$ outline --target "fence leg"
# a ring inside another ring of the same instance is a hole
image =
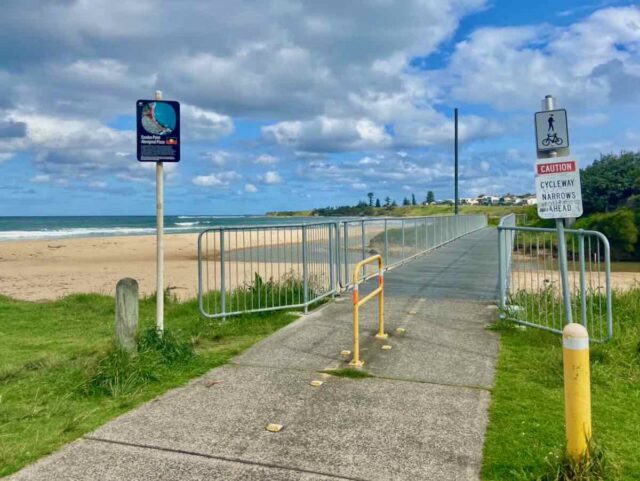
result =
[[[387,221],[385,218],[384,223],[384,261],[385,265],[389,265],[388,248],[388,234],[387,225]]]
[[[612,297],[611,265],[610,262],[610,245],[606,237],[603,236],[603,243],[605,255],[605,287],[606,291],[607,307],[607,315],[608,335],[608,339],[612,338],[613,334]]]
[[[579,235],[579,253],[580,275],[580,284],[581,314],[581,322],[586,329],[587,325],[587,303],[586,294],[587,296],[586,287],[586,268],[585,263],[584,240],[584,236],[581,232]]]
[[[337,284],[336,287],[341,289],[342,287],[346,285],[346,282],[343,282],[342,278],[341,259],[340,238],[341,234],[339,222],[334,224],[335,232],[335,272]]]
[[[221,286],[221,310],[223,322],[226,318],[224,315],[226,311],[226,295],[225,272],[225,254],[224,233],[224,229],[220,229],[220,264]]]
[[[504,249],[505,247],[503,239],[503,231],[498,227],[498,247],[499,277],[499,305],[500,309],[504,311],[505,307],[506,299],[505,267],[505,256]]]
[[[306,227],[304,224],[302,227],[302,252],[303,274],[303,287],[304,309],[304,313],[307,314],[308,312],[308,276],[307,253],[307,232]]]
[[[344,237],[343,241],[344,247],[344,276],[345,282],[344,286],[346,287],[349,283],[349,264],[348,241],[348,224],[346,221],[344,224]]]
[[[425,247],[424,251],[426,252],[428,249],[428,227],[427,218],[424,219],[425,231]]]
[[[365,224],[364,220],[362,221],[361,222],[361,248],[362,260],[366,259],[365,244]],[[364,280],[366,277],[366,268],[367,267],[363,266],[362,273],[362,279]]]
[[[335,297],[336,289],[336,284],[334,268],[334,252],[333,248],[334,236],[334,225],[329,223],[328,227],[328,231],[329,261],[330,289],[332,293],[332,298]]]
[[[404,258],[405,238],[405,225],[404,220],[403,218],[401,222],[402,234],[402,246],[401,257],[401,261],[404,261],[405,257]]]

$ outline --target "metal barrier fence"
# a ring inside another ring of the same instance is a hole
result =
[[[350,274],[357,263],[372,255],[382,255],[386,269],[392,268],[476,230],[487,226],[487,219],[485,215],[459,215],[452,216],[415,217],[399,218],[365,219],[345,221],[341,223],[341,268],[339,272],[339,283],[342,288],[353,287]],[[375,275],[374,266],[369,265],[362,268],[362,279]]]
[[[372,218],[301,224],[219,227],[206,230],[198,236],[198,296],[200,313],[205,317],[214,318],[246,313],[291,308],[304,308],[353,285],[349,275],[356,264],[372,255],[379,254],[383,257],[386,269],[400,265],[416,256],[432,250],[487,225],[486,216],[482,215],[401,218]],[[369,266],[362,269],[362,279],[374,274]]]
[[[562,286],[558,257],[558,242],[555,229],[515,226],[515,216],[504,217],[498,226],[499,236],[499,302],[504,315],[518,323],[547,330],[561,334],[567,320],[563,305]],[[565,229],[571,310],[574,322],[579,322],[587,328],[591,339],[602,341],[610,339],[613,334],[611,271],[609,242],[601,232]]]

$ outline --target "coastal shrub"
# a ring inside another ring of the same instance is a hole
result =
[[[611,246],[611,256],[613,260],[627,260],[632,258],[636,250],[636,246],[638,241],[638,228],[636,224],[634,213],[631,209],[626,208],[622,208],[610,213],[603,213],[593,214],[587,217],[581,219],[576,223],[575,228],[594,230],[601,232],[608,238]]]
[[[611,154],[602,156],[591,165],[581,170],[581,181],[583,202],[585,214],[590,214],[598,212],[610,212],[623,205],[627,199],[634,195],[640,194],[640,152],[623,152],[618,155]]]

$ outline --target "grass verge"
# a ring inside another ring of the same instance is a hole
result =
[[[21,302],[0,296],[0,440],[0,476],[7,475],[53,451],[120,414],[227,361],[254,343],[296,319],[283,311],[234,317],[225,322],[201,320],[195,301],[181,303],[168,299],[166,303],[166,325],[168,329],[161,340],[154,331],[155,297],[140,301],[140,325],[137,356],[130,358],[113,347],[114,301],[112,297],[96,295],[73,295],[54,302],[40,303]]]
[[[598,464],[587,473],[577,474],[564,458],[564,413],[561,340],[559,336],[530,328],[523,331],[506,322],[499,322],[495,327],[501,334],[501,345],[485,443],[482,476],[483,480],[640,480],[640,367],[640,288],[623,293],[616,293],[614,299],[614,315],[615,325],[614,340],[605,344],[591,344],[592,415],[594,438],[597,445]]]

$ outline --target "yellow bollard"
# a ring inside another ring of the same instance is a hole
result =
[[[587,329],[578,323],[572,323],[565,326],[563,330],[563,356],[564,374],[565,412],[567,451],[568,456],[575,461],[581,459],[587,452],[588,443],[592,435],[591,416],[590,374],[589,355],[589,341]]]
[[[375,255],[359,262],[354,268],[353,281],[353,296],[352,300],[353,306],[353,356],[349,366],[358,368],[363,366],[364,361],[360,360],[359,351],[359,307],[364,304],[377,295],[379,296],[379,328],[376,337],[381,339],[385,339],[389,336],[384,332],[384,294],[383,261],[381,255]],[[378,287],[360,300],[358,286],[361,281],[359,277],[360,270],[367,264],[376,261],[378,262]]]

